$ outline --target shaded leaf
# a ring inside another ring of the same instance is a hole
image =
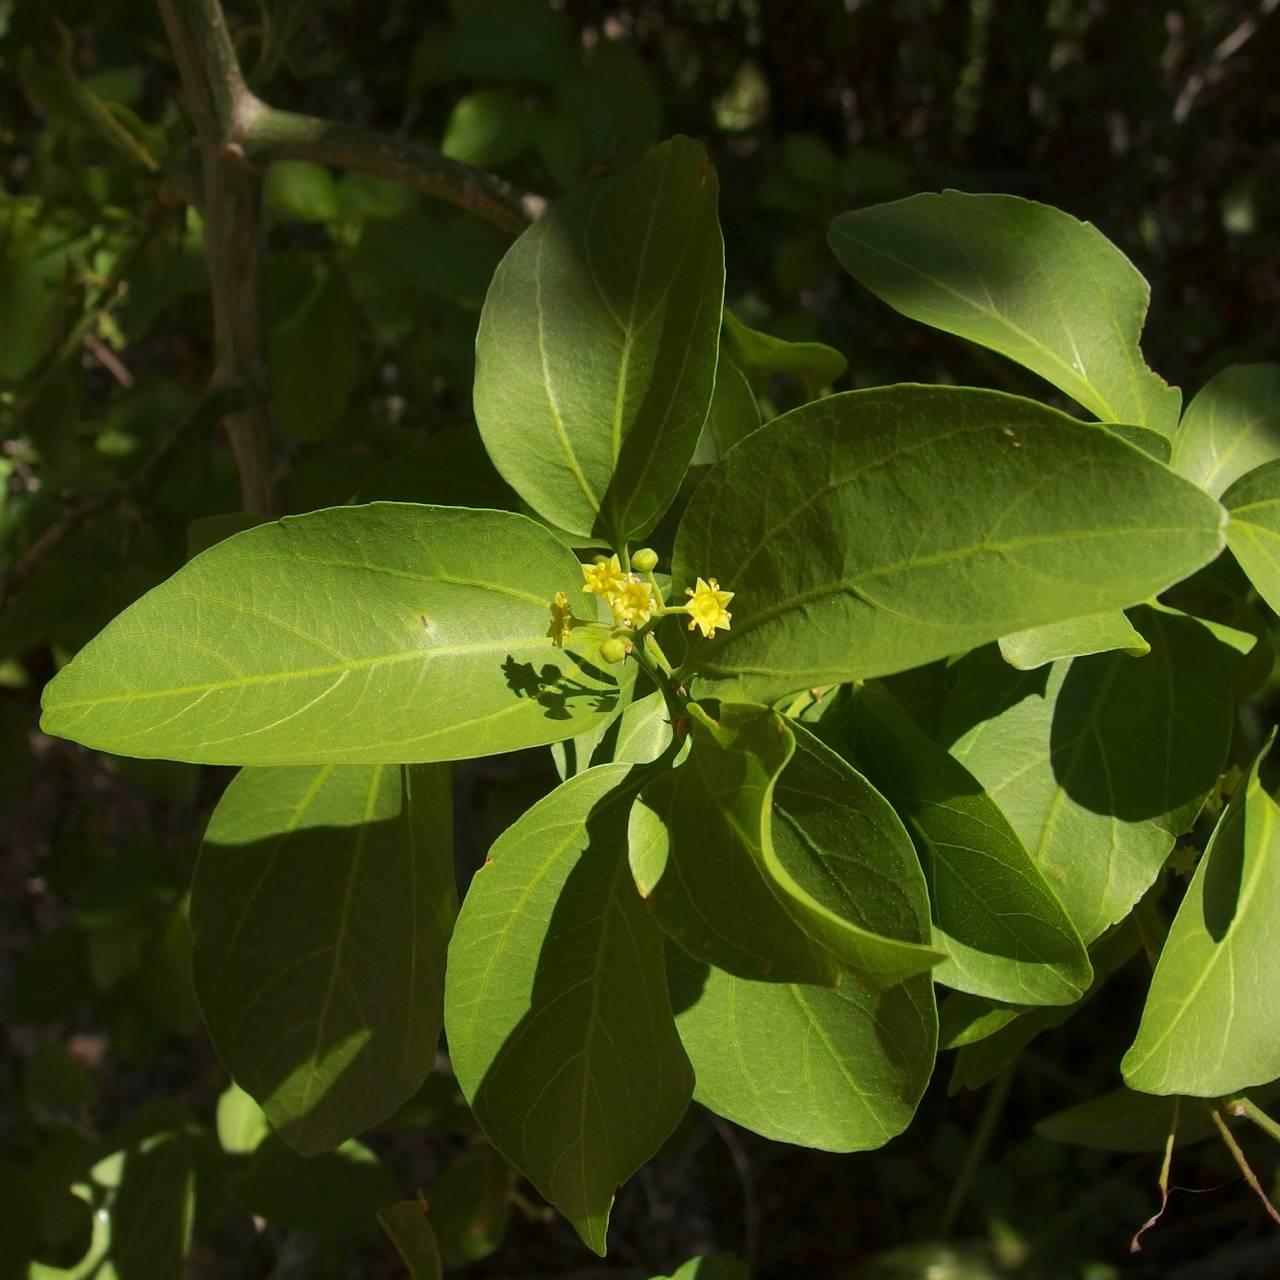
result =
[[[1233,554],[1258,592],[1273,610],[1280,612],[1280,459],[1243,475],[1227,491],[1221,500],[1230,514],[1226,540]]]
[[[1134,1152],[1164,1151],[1170,1129],[1175,1130],[1174,1146],[1188,1145],[1219,1135],[1209,1109],[1203,1099],[1145,1094],[1122,1087],[1062,1110],[1039,1121],[1034,1128],[1037,1135],[1048,1140],[1107,1151]],[[1236,1126],[1240,1121],[1224,1106],[1221,1113],[1227,1125]],[[1252,1095],[1257,1102],[1262,1102],[1266,1093],[1275,1094],[1277,1089],[1255,1091]]]
[[[723,282],[723,252],[716,212],[717,179],[702,149],[679,136],[653,149],[634,170],[577,189],[524,232],[501,261],[486,297],[476,343],[475,415],[487,448],[507,482],[544,518],[574,535],[602,534],[616,547],[653,527],[679,488],[709,408],[715,373]]]
[[[1012,670],[993,647],[972,653],[956,664],[953,693],[944,716],[943,740],[998,804],[1087,942],[1125,916],[1159,873],[1177,835],[1189,829],[1222,769],[1231,736],[1233,652],[1197,619],[1143,605],[1132,612],[1135,623],[1151,644],[1151,654],[1136,662],[1118,652],[1067,660],[1026,673]]]
[[[880,987],[927,969],[941,957],[928,946],[928,922],[923,880],[903,830],[887,804],[861,777],[799,727],[791,731],[776,712],[750,704],[724,703],[714,719],[694,704],[688,760],[648,782],[632,811],[630,825],[631,866],[642,895],[665,931],[694,957],[746,978],[834,986],[848,968]]]
[[[1223,511],[1202,492],[1114,436],[1021,398],[963,388],[900,386],[840,394],[802,407],[753,432],[711,472],[690,501],[676,539],[672,576],[677,593],[698,576],[713,576],[734,593],[732,629],[693,644],[686,668],[698,673],[694,688],[771,701],[797,689],[901,671],[1025,628],[1137,603],[1214,558],[1223,543]]]
[[[1124,255],[1094,227],[1050,206],[1012,196],[949,192],[925,194],[840,215],[832,223],[829,239],[836,256],[857,280],[900,313],[1004,354],[1047,379],[1104,421],[1138,424],[1171,436],[1178,422],[1181,394],[1144,365],[1139,344],[1150,295],[1147,283]]]
[[[944,1002],[944,1018],[951,1047],[959,1047],[947,1092],[953,1095],[962,1089],[977,1090],[999,1076],[1040,1033],[1063,1024],[1079,1010],[1080,1003],[1068,1006],[1044,1006],[1019,1009],[956,992]],[[1131,920],[1126,920],[1088,948],[1094,979],[1081,1000],[1093,999],[1113,972],[1129,962],[1140,948],[1140,937]],[[946,1011],[953,1001],[968,1003],[969,1009]]]
[[[744,373],[723,351],[717,367],[715,388],[708,416],[692,461],[693,465],[707,465],[715,463],[736,444],[761,425],[761,416],[758,402]]]
[[[328,1149],[387,1117],[417,1089],[432,1067],[441,1026],[445,951],[456,906],[452,861],[450,774],[445,766],[323,766],[244,770],[230,783],[210,821],[193,882],[191,913],[197,995],[215,1047],[238,1083],[258,1100],[281,1137],[304,1156]]]
[[[444,1263],[448,1266],[458,1266],[487,1257],[502,1244],[510,1211],[514,1175],[509,1165],[491,1146],[483,1145],[466,1153],[446,1170],[430,1189],[431,1219]]]
[[[380,503],[320,511],[253,528],[216,544],[117,617],[45,688],[44,731],[125,755],[241,764],[400,763],[482,755],[547,743],[582,731],[617,705],[619,678],[594,664],[599,641],[571,639],[562,651],[548,641],[549,602],[558,590],[580,593],[578,561],[538,524],[514,513]]]
[[[307,1157],[301,1156],[273,1136],[260,1143],[236,1186],[236,1196],[249,1212],[281,1225],[327,1237],[366,1236],[376,1229],[376,1214],[400,1195],[396,1182],[369,1148],[350,1140],[333,1151]]]
[[[998,807],[969,771],[923,733],[886,691],[867,684],[853,697],[842,735],[857,762],[889,799],[914,839],[929,881],[935,944],[946,949],[948,958],[934,970],[935,981],[978,995],[1025,1004],[1073,1003],[1088,985],[1092,973],[1081,938],[1057,898]]]
[[[747,374],[783,374],[797,379],[810,399],[841,376],[848,366],[845,357],[832,347],[816,342],[798,342],[776,337],[749,327],[727,308],[723,311],[725,342],[731,356]]]
[[[692,1084],[688,1063],[676,1037],[663,969],[662,937],[647,917],[628,875],[626,848],[627,815],[636,785],[629,765],[607,765],[573,778],[534,806],[499,838],[466,896],[450,948],[446,1000],[446,1022],[451,1058],[462,1090],[490,1141],[572,1222],[587,1245],[603,1255],[609,1211],[616,1188],[659,1149],[686,1110]]]
[[[418,1201],[401,1201],[376,1210],[378,1221],[395,1246],[408,1270],[410,1280],[441,1280],[443,1273],[442,1260],[435,1235],[423,1204]]]

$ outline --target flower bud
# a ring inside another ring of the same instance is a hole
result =
[[[653,571],[658,563],[658,555],[652,548],[641,548],[634,553],[631,558],[632,567],[639,572],[647,573]]]
[[[623,661],[627,653],[626,643],[618,637],[610,637],[601,644],[600,655],[605,662],[616,663]]]

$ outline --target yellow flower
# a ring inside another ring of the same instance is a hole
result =
[[[585,581],[583,591],[603,596],[607,599],[622,586],[626,580],[621,568],[619,557],[615,554],[606,560],[602,557],[594,564],[581,566]]]
[[[619,625],[634,628],[641,626],[649,620],[656,604],[650,584],[630,574],[607,598],[613,612],[615,620]]]
[[[736,593],[721,590],[716,579],[705,580],[698,576],[695,588],[686,588],[686,593],[691,599],[685,607],[690,616],[689,629],[698,628],[704,637],[711,638],[717,628],[730,630],[731,616],[725,607]]]
[[[558,591],[550,605],[552,620],[547,633],[556,647],[563,648],[565,638],[570,632],[574,623],[569,600],[565,592]]]

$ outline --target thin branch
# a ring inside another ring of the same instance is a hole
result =
[[[202,148],[204,241],[214,325],[215,364],[212,387],[246,387],[253,397],[246,408],[228,416],[227,429],[240,480],[242,508],[252,515],[273,515],[280,509],[273,458],[274,428],[269,406],[265,324],[262,309],[264,246],[262,230],[262,174],[247,162],[239,139],[260,105],[245,85],[219,0],[158,0]]]
[[[1156,1212],[1143,1222],[1130,1241],[1129,1250],[1131,1254],[1141,1252],[1141,1237],[1160,1221],[1166,1210],[1169,1198],[1171,1165],[1180,1112],[1181,1099],[1175,1097],[1174,1106],[1166,1139],[1163,1158],[1158,1183],[1160,1194],[1160,1202]]]
[[[258,109],[250,115],[240,141],[249,159],[264,162],[282,159],[299,159],[352,170],[391,180],[472,213],[508,233],[518,234],[547,209],[547,199],[517,189],[498,177],[443,156],[429,148],[401,138],[356,126],[275,109],[258,103]]]
[[[99,515],[125,504],[144,506],[182,448],[225,414],[243,407],[249,398],[242,389],[223,389],[207,393],[156,448],[129,479],[112,489],[96,494],[79,497],[70,502],[61,517],[46,528],[32,544],[0,577],[0,616],[4,613],[35,571],[74,534]]]
[[[1235,1140],[1220,1111],[1216,1106],[1210,1106],[1210,1114],[1224,1142],[1247,1183],[1261,1202],[1269,1216],[1280,1225],[1280,1213],[1272,1203],[1262,1186],[1240,1147]]]
[[[1009,1094],[1015,1071],[1016,1064],[1011,1064],[989,1086],[981,1113],[962,1165],[939,1220],[938,1233],[943,1238],[948,1237],[952,1232],[969,1191],[972,1180],[988,1151]]]
[[[1247,1118],[1278,1142],[1280,1142],[1280,1124],[1245,1096],[1232,1100],[1227,1109],[1233,1116]]]

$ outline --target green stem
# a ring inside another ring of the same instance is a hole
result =
[[[672,670],[671,665],[655,636],[652,632],[645,632],[643,641],[647,651],[658,664],[666,675],[670,677]]]
[[[1009,1093],[1015,1069],[1010,1065],[989,1087],[983,1108],[963,1163],[949,1196],[939,1223],[939,1235],[945,1238],[950,1236],[961,1208],[967,1196],[972,1180],[988,1150]]]
[[[1227,1108],[1231,1114],[1248,1119],[1270,1136],[1274,1140],[1280,1143],[1280,1124],[1245,1096],[1231,1101]]]
[[[1280,1223],[1280,1213],[1270,1200],[1249,1163],[1216,1106],[1210,1106],[1210,1115],[1231,1155],[1248,1184],[1263,1205],[1267,1213],[1275,1222]]]

